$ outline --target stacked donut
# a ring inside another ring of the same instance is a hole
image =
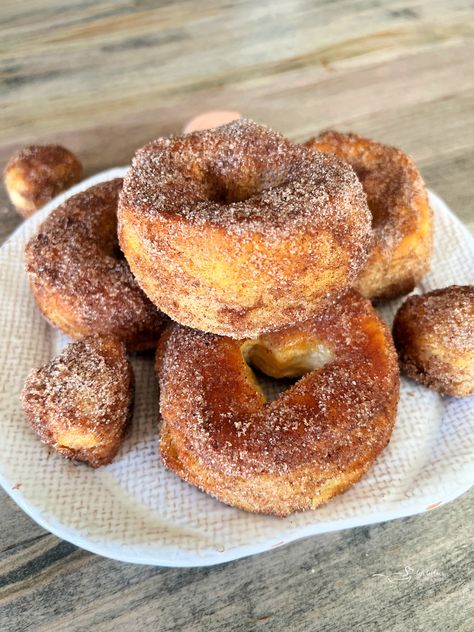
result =
[[[320,505],[358,481],[388,444],[395,421],[399,394],[399,364],[391,334],[370,302],[409,293],[429,267],[432,235],[431,214],[422,180],[412,161],[400,151],[351,135],[326,133],[301,146],[250,120],[240,119],[222,126],[153,141],[138,151],[125,178],[102,184],[71,197],[51,214],[26,248],[27,269],[38,306],[49,321],[79,341],[46,367],[29,375],[23,394],[25,411],[41,439],[65,455],[97,466],[109,462],[116,453],[130,416],[133,382],[125,352],[157,346],[156,370],[160,387],[160,449],[163,462],[182,478],[229,504],[246,510],[283,516]],[[274,379],[291,378],[293,385],[271,401],[258,382],[259,371]],[[120,379],[109,379],[115,362]]]

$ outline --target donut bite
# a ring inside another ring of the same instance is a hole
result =
[[[126,428],[131,418],[133,402],[134,379],[132,369],[127,357],[124,343],[115,337],[94,335],[71,344],[57,357],[48,364],[31,372],[26,381],[22,394],[23,408],[32,427],[43,443],[52,447],[59,453],[67,458],[85,462],[95,468],[110,463],[119,450]]]
[[[424,183],[416,166],[410,157],[398,149],[349,133],[344,134],[334,131],[326,131],[305,143],[308,148],[337,156],[351,165],[362,184],[372,216],[374,240],[367,260],[357,276],[354,286],[360,293],[371,300],[392,299],[410,293],[430,267],[433,243],[433,219]]]
[[[113,335],[125,341],[128,350],[137,351],[155,347],[163,324],[166,318],[147,298],[135,280],[119,247],[117,233],[117,205],[122,179],[114,179],[94,186],[71,197],[51,213],[25,247],[25,259],[30,285],[40,310],[49,322],[74,339],[94,333]]]
[[[9,160],[4,171],[4,184],[9,197],[19,214],[26,218],[53,198],[81,180],[83,170],[80,162],[74,154],[60,145],[32,145],[22,149]]]
[[[321,314],[303,323],[253,339],[238,340],[197,331],[172,323],[166,329],[157,348],[156,369],[160,387],[161,436],[160,449],[164,463],[182,478],[224,502],[247,511],[285,516],[297,511],[315,508],[348,488],[362,477],[388,443],[394,426],[399,395],[399,373],[396,354],[390,333],[369,302],[354,291],[350,291]],[[267,402],[250,367],[256,367],[272,376],[301,378],[274,401]]]
[[[444,394],[461,397],[474,394],[474,286],[458,286],[454,285],[419,296],[410,296],[397,312],[393,327],[393,334],[399,356],[401,369],[407,376],[429,388]]]

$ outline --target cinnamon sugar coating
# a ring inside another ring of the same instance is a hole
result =
[[[333,157],[311,151],[252,121],[241,119],[218,128],[157,140],[139,150],[125,179],[119,205],[119,240],[130,266],[142,288],[160,309],[182,324],[235,338],[250,337],[305,319],[321,310],[330,298],[351,285],[366,258],[371,238],[370,214],[361,185],[350,166]]]
[[[31,145],[22,149],[10,158],[4,170],[4,179],[5,187],[12,203],[20,214],[24,217],[28,217],[58,194],[80,181],[82,174],[82,165],[75,155],[64,147],[57,145]]]
[[[119,339],[108,336],[93,335],[71,344],[57,357],[42,368],[33,370],[28,376],[22,394],[23,408],[30,423],[42,442],[51,446],[62,455],[68,458],[86,462],[94,468],[111,462],[119,450],[123,436],[132,414],[134,378],[131,366],[127,359],[125,345]]]
[[[160,387],[160,409],[162,420],[160,451],[165,464],[182,478],[229,504],[249,511],[284,515],[318,506],[354,483],[365,473],[389,441],[395,420],[399,393],[399,374],[396,355],[390,333],[369,302],[351,290],[318,316],[299,325],[264,335],[256,340],[235,340],[186,328],[174,323],[167,327],[158,345],[156,366]],[[258,366],[273,374],[286,375],[282,365],[293,365],[293,373],[305,375],[273,402],[267,402],[244,358],[249,356],[249,345],[260,348]]]
[[[138,285],[120,251],[117,235],[117,202],[122,183],[120,178],[99,184],[73,196],[51,213],[25,247],[25,258],[30,284],[38,306],[46,318],[55,326],[74,338],[95,333],[112,334],[124,340],[130,350],[140,350],[154,347],[165,318],[147,298]]]
[[[393,327],[394,339],[399,355],[401,369],[406,375],[427,387],[445,394],[460,397],[474,394],[474,286],[451,286],[422,295],[409,297],[397,312]]]
[[[305,143],[307,147],[337,156],[351,165],[362,183],[373,218],[374,241],[369,258],[357,277],[354,287],[365,296],[373,300],[394,298],[410,292],[430,268],[433,237],[432,214],[423,180],[411,158],[398,149],[349,133],[345,134],[333,131],[326,131]]]

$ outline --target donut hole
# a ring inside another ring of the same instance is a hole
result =
[[[125,260],[125,256],[119,245],[118,240],[117,243],[113,245],[112,254],[113,258],[117,259],[118,260]]]
[[[315,370],[320,369],[333,360],[334,356],[333,351],[327,346],[320,342],[310,342],[306,340],[297,340],[285,345],[278,345],[257,341],[247,341],[242,345],[241,350],[244,360],[251,371],[257,383],[268,401],[275,399],[283,392],[289,388],[305,375]]]
[[[354,169],[358,178],[362,184],[365,193],[367,197],[367,202],[372,218],[372,228],[375,229],[383,225],[388,221],[389,213],[386,202],[392,194],[390,190],[390,183],[381,181],[379,173],[372,168],[368,168],[360,165],[354,165]]]
[[[267,375],[255,367],[249,367],[249,369],[252,373],[252,380],[263,395],[266,403],[271,403],[277,399],[286,391],[296,384],[300,378],[284,378],[276,379]]]
[[[257,193],[256,190],[241,185],[237,182],[231,182],[224,178],[220,177],[213,173],[209,178],[207,183],[208,187],[207,196],[210,201],[222,205],[226,205],[245,201]]]
[[[277,165],[268,165],[267,169],[256,169],[254,173],[246,173],[242,177],[242,172],[226,168],[225,164],[218,163],[207,170],[205,174],[206,196],[209,201],[222,205],[228,205],[245,201],[261,194],[265,191],[274,188],[283,187],[289,183],[289,168],[284,169]]]

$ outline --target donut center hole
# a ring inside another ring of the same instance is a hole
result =
[[[256,192],[244,187],[240,187],[234,184],[226,182],[222,179],[215,177],[209,183],[209,187],[208,196],[210,201],[223,205],[226,205],[238,202],[242,202],[253,196]]]
[[[114,244],[112,256],[116,259],[119,260],[125,260],[125,256],[118,243],[118,242]]]
[[[386,190],[388,185],[381,185],[379,177],[373,175],[373,170],[360,166],[355,166],[354,169],[358,178],[361,182],[367,197],[367,203],[372,216],[372,229],[377,228],[386,222],[388,218],[388,213],[386,200],[390,195],[390,191]]]
[[[299,378],[284,378],[276,379],[267,375],[255,367],[249,367],[252,372],[253,376],[252,376],[265,398],[265,403],[270,403],[278,398],[282,394],[298,382]]]
[[[265,344],[258,341],[246,341],[241,348],[242,354],[246,363],[253,372],[254,377],[264,394],[267,402],[276,399],[279,395],[297,382],[301,377],[315,370],[320,369],[333,359],[333,350],[321,343],[310,343],[306,340],[298,340],[285,346]]]
[[[234,203],[244,202],[250,198],[260,194],[265,190],[285,185],[288,181],[288,174],[283,174],[276,172],[268,172],[270,173],[259,174],[259,177],[249,178],[245,182],[237,177],[235,179],[228,176],[224,176],[218,173],[207,173],[207,196],[210,201],[223,205],[228,205]]]
[[[369,209],[371,213],[372,219],[372,228],[374,229],[379,227],[386,223],[388,216],[387,208],[383,205],[381,205],[378,198],[371,198],[367,195],[367,200]]]

